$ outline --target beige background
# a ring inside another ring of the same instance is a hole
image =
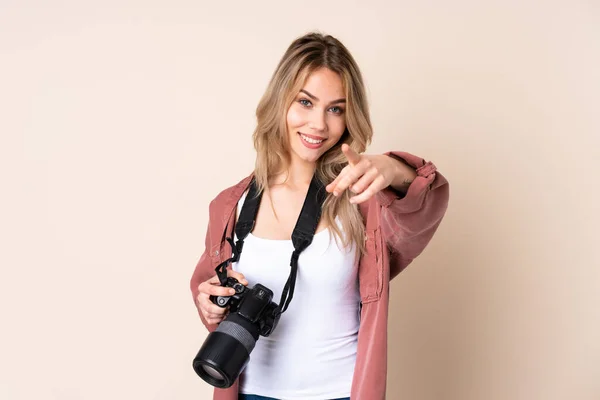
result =
[[[392,283],[388,398],[417,400],[600,399],[600,259],[598,247],[600,148],[600,5],[593,1],[514,1],[338,2],[289,2],[113,1],[0,1],[0,174],[2,189],[0,213],[0,400],[210,399],[211,388],[193,373],[190,362],[205,338],[187,284],[203,248],[209,201],[221,190],[245,176],[253,166],[254,152],[251,143],[255,107],[283,51],[294,38],[314,28],[335,35],[349,47],[361,67],[369,90],[375,134],[370,154],[392,149],[406,150],[433,161],[451,182],[451,207],[436,236],[422,256]]]

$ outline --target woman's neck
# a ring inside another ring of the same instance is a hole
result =
[[[283,185],[293,189],[304,189],[309,186],[316,169],[316,163],[308,162],[301,160],[292,160],[289,166],[280,173],[274,176],[271,184],[275,186]]]

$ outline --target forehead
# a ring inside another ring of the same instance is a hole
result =
[[[327,68],[321,68],[310,73],[301,89],[306,90],[320,99],[325,101],[337,99],[345,97],[345,94],[343,82],[339,74]]]

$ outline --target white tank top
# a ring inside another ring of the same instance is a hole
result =
[[[240,393],[260,395],[285,400],[319,400],[349,397],[350,393],[356,357],[359,322],[359,305],[360,299],[357,274],[358,264],[354,255],[354,244],[349,251],[338,247],[329,228],[316,233],[310,246],[300,254],[294,295],[288,308],[282,315],[276,328],[269,337],[260,336],[240,379]],[[259,282],[274,292],[273,302],[279,303],[282,291],[290,272],[290,259],[294,248],[291,240],[275,240],[256,237],[251,232],[245,239],[240,261],[231,264],[233,269],[242,273],[248,281],[250,288]],[[237,216],[239,216],[246,194],[238,202]],[[339,218],[335,221],[341,227]]]

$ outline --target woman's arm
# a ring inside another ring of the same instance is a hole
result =
[[[435,165],[409,153],[392,151],[384,154],[403,162],[404,166],[399,166],[398,175],[391,186],[380,191],[376,195],[376,199],[381,206],[381,233],[390,251],[390,279],[394,277],[399,273],[423,251],[435,233],[447,209],[449,198],[449,184],[443,175],[437,171]],[[410,170],[415,171],[413,175]]]
[[[210,245],[210,232],[211,228],[210,223],[210,216],[205,239],[205,248],[199,260],[196,264],[194,271],[190,280],[190,287],[195,306],[196,306],[200,319],[209,332],[215,331],[217,324],[209,324],[202,313],[198,300],[199,290],[199,285],[203,282],[211,278],[214,272],[211,267],[212,265],[209,253],[211,249]]]
[[[416,168],[409,165],[401,158],[394,155],[392,151],[385,154],[397,161],[396,163],[397,171],[393,180],[390,185],[393,189],[400,193],[405,194],[411,184],[417,176]]]

